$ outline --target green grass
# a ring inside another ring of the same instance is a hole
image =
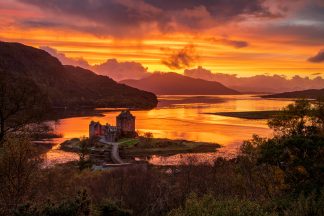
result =
[[[215,143],[197,142],[190,141],[184,140],[174,140],[163,138],[152,138],[138,137],[136,138],[123,138],[118,141],[120,148],[124,155],[131,156],[147,156],[156,154],[159,155],[172,155],[180,153],[195,153],[214,152],[221,146]],[[75,139],[68,140],[61,144],[61,149],[68,151],[79,151],[80,139],[74,138]],[[112,146],[97,142],[94,147],[90,148],[93,149],[102,150]]]
[[[171,155],[181,153],[194,153],[215,152],[221,145],[214,143],[196,142],[184,140],[172,140],[164,138],[152,138],[138,137],[138,138],[122,143],[120,147],[124,147],[123,150],[126,155],[139,156],[146,156],[155,154],[162,155]]]
[[[121,146],[126,147],[132,147],[139,142],[139,140],[134,138],[123,138],[119,140],[118,141],[118,142]]]

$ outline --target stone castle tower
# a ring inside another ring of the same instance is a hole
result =
[[[121,135],[121,136],[128,137],[132,137],[136,136],[135,127],[135,116],[132,115],[129,110],[123,110],[116,118],[116,122],[118,131],[120,131]]]
[[[91,121],[89,125],[89,136],[90,138],[95,137],[99,137],[103,138],[107,141],[110,142],[114,142],[119,141],[117,140],[124,137],[127,138],[132,138],[137,136],[137,134],[135,131],[135,116],[134,116],[127,110],[123,110],[116,118],[116,126],[108,125],[110,124],[103,125],[98,122]]]

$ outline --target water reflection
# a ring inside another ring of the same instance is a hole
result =
[[[224,96],[171,96],[165,95],[159,97],[159,104],[157,108],[149,111],[134,111],[133,113],[136,117],[136,129],[140,132],[152,132],[154,137],[176,139],[183,139],[197,141],[213,142],[218,143],[225,147],[219,151],[225,155],[229,155],[233,154],[242,142],[244,140],[251,138],[252,134],[258,134],[262,136],[267,136],[271,135],[271,131],[267,128],[265,120],[248,120],[208,114],[205,113],[240,111],[277,110],[292,102],[288,100],[270,100],[259,98],[254,95]],[[78,137],[88,136],[88,125],[91,120],[115,124],[115,118],[119,111],[109,111],[103,113],[103,116],[85,117],[78,117],[63,119],[59,120],[57,123],[53,123],[55,131],[63,135],[64,139],[68,139]],[[69,155],[59,153],[52,157],[56,160],[70,160]],[[167,158],[152,157],[151,162],[156,164],[160,164]],[[179,155],[169,159],[171,165],[174,158],[183,156]],[[208,154],[204,154],[201,158],[208,157]],[[51,157],[52,152],[50,151],[47,157]],[[70,159],[75,159],[75,154],[72,155]],[[215,153],[210,156],[215,158]]]

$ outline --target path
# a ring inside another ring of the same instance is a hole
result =
[[[119,164],[124,164],[124,163],[120,157],[119,152],[119,143],[115,142],[108,142],[103,138],[99,140],[101,142],[107,144],[112,145],[111,158],[114,163]]]

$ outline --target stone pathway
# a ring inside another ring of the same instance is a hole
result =
[[[120,157],[119,152],[119,143],[115,142],[109,142],[105,141],[105,139],[103,138],[99,140],[101,142],[107,144],[112,145],[111,158],[114,163],[119,164],[127,164],[129,163],[124,163]]]

